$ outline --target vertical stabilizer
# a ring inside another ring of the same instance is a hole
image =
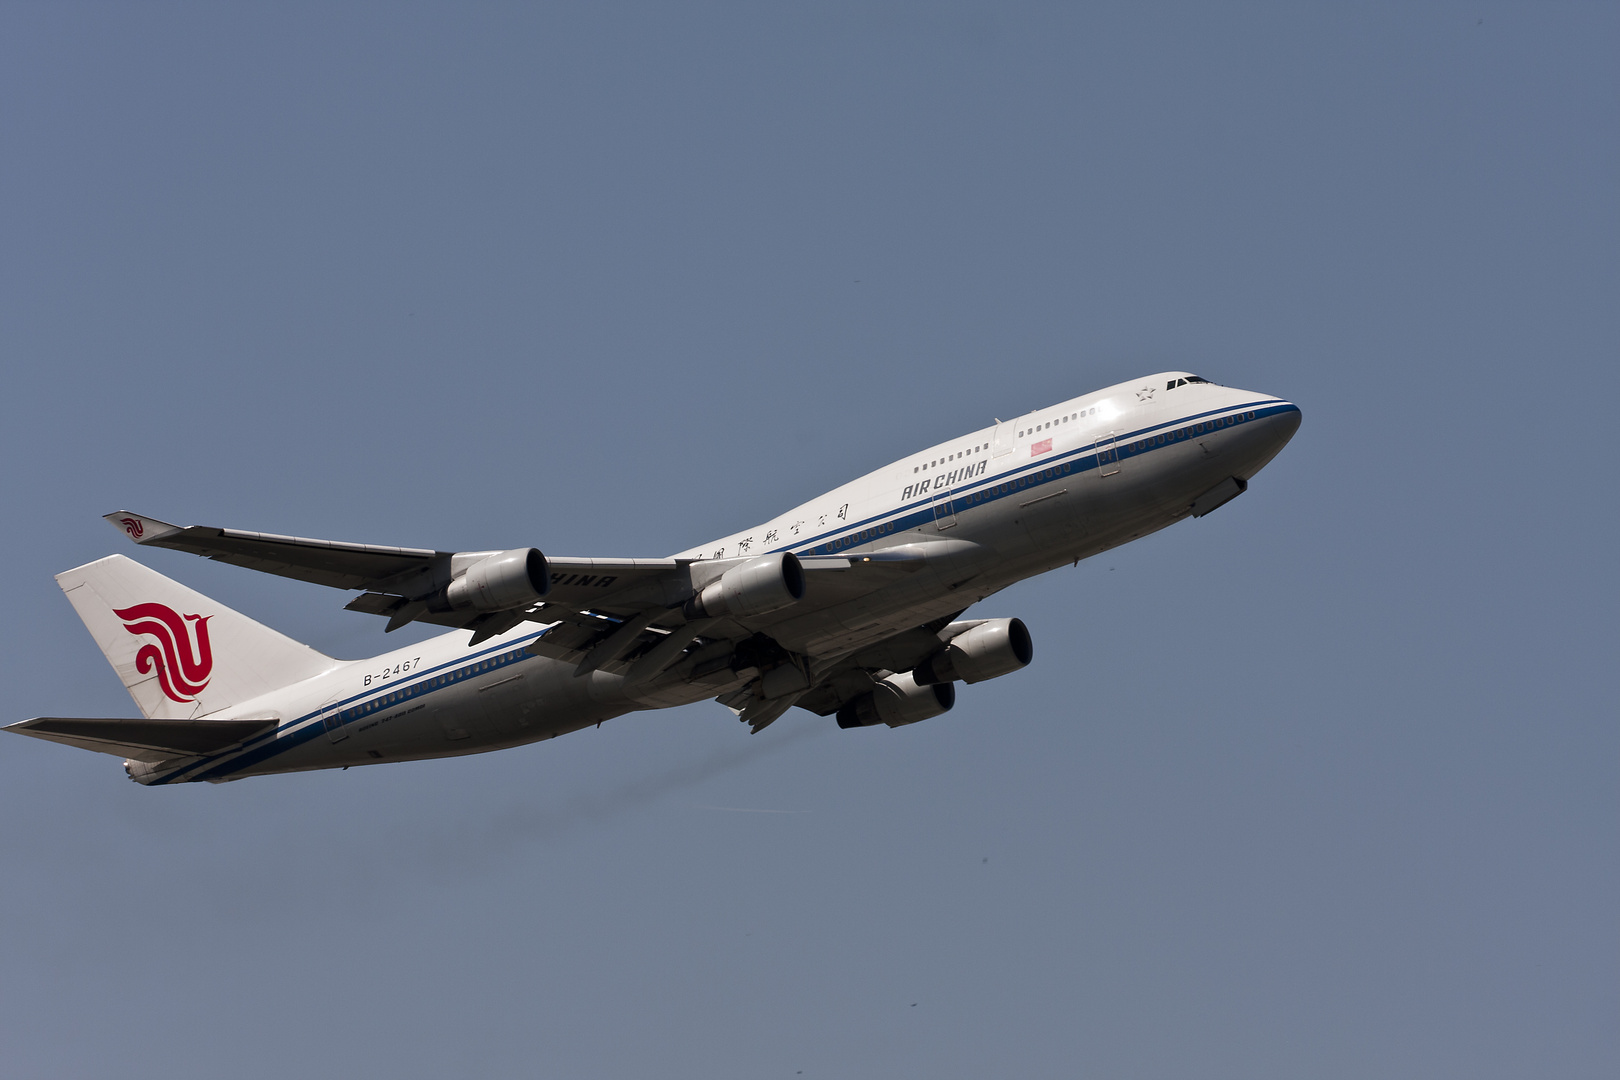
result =
[[[59,574],[55,578],[142,712],[151,719],[195,719],[286,685],[304,680],[331,668],[338,662],[123,556],[114,555]]]

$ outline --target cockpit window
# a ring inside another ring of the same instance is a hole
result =
[[[1167,382],[1167,390],[1175,388],[1179,386],[1190,384],[1206,383],[1209,381],[1196,375],[1182,378],[1174,379]]]

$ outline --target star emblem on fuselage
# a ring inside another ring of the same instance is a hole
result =
[[[1151,400],[1155,391],[1154,387],[1145,387],[1136,391],[1136,395],[1139,401],[1146,401]]]

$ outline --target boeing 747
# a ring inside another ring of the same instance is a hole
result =
[[[818,496],[758,526],[662,559],[556,557],[536,549],[454,552],[326,541],[211,527],[181,527],[129,511],[106,516],[137,545],[172,549],[358,594],[346,608],[386,619],[388,631],[419,621],[452,628],[440,636],[365,660],[337,661],[118,554],[58,574],[57,580],[142,713],[142,719],[38,717],[5,730],[123,757],[128,776],[144,785],[160,785],[486,752],[552,738],[628,713],[715,698],[757,733],[796,705],[848,728],[910,725],[952,709],[956,683],[978,683],[1020,670],[1033,658],[1030,634],[1018,618],[963,618],[970,607],[1015,583],[1217,509],[1241,494],[1298,430],[1301,410],[1278,397],[1221,386],[1186,372],[1164,372],[1090,393],[939,443]]]

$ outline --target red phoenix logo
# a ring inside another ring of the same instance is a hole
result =
[[[120,519],[125,531],[134,539],[138,540],[144,535],[144,527],[142,522],[138,519],[131,517],[125,517]]]
[[[172,700],[181,703],[190,703],[208,686],[213,662],[207,624],[210,617],[192,614],[182,616],[167,606],[155,603],[144,603],[113,611],[125,624],[125,630],[134,635],[151,635],[157,642],[143,644],[136,654],[136,667],[141,674],[150,674],[155,670],[164,693]],[[195,625],[195,635],[188,627],[188,623]]]

